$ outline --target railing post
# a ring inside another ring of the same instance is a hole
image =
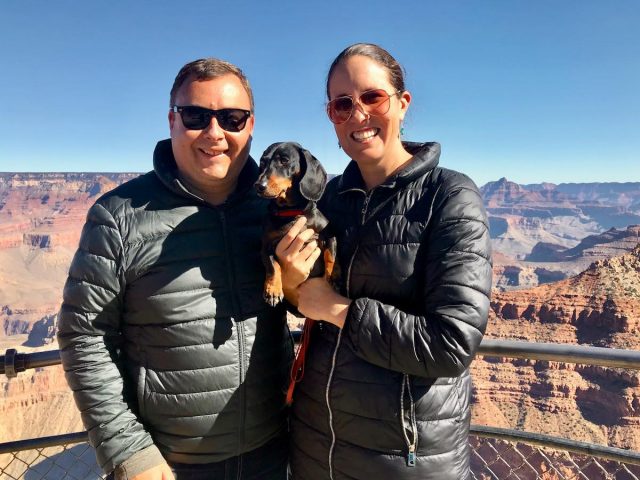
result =
[[[16,349],[11,348],[6,350],[4,357],[3,373],[9,378],[13,378],[17,376],[17,374],[26,370],[24,358],[24,354],[19,354]]]
[[[0,375],[6,374],[7,378],[13,378],[19,373],[31,369],[61,364],[59,350],[53,350],[30,353],[19,353],[14,349],[8,349],[4,355],[0,355]]]

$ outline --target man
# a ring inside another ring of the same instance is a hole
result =
[[[268,308],[262,297],[264,271],[259,257],[262,218],[267,206],[253,191],[259,168],[249,154],[254,122],[252,93],[247,80],[239,68],[218,59],[200,59],[182,67],[171,90],[169,120],[171,139],[158,142],[153,156],[154,170],[122,185],[98,199],[90,211],[66,282],[60,315],[58,337],[64,369],[101,468],[114,479],[159,480],[189,478],[286,479],[286,416],[284,396],[293,351],[283,309]]]

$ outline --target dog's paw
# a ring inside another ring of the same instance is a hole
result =
[[[283,300],[284,296],[282,292],[265,292],[264,295],[264,299],[268,305],[274,307],[276,306]]]

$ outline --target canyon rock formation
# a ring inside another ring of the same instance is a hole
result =
[[[68,268],[77,246],[88,208],[100,195],[138,174],[46,173],[0,173],[0,350],[3,354],[7,348],[15,348],[22,353],[58,348],[55,342],[55,321]],[[17,377],[9,380],[3,375],[0,380],[0,442],[83,430],[80,420],[60,366],[21,372]]]
[[[474,361],[474,422],[478,423],[539,432],[640,451],[640,371],[551,362],[484,357]],[[530,289],[495,293],[492,300],[487,337],[535,342],[576,344],[636,350],[640,349],[640,245],[629,253],[595,262],[576,277]]]
[[[556,281],[576,275],[596,259],[602,259],[631,250],[639,242],[640,222],[640,183],[564,184],[555,185],[549,183],[526,185],[520,185],[503,178],[485,185],[481,189],[489,217],[492,241],[496,254],[494,260],[494,286],[499,290],[533,287],[537,285]]]
[[[495,288],[487,337],[545,342],[560,342],[640,349],[640,315],[637,242],[640,229],[640,184],[560,184],[518,185],[503,178],[482,188],[493,231]],[[87,210],[99,195],[137,174],[96,174],[84,173],[0,174],[0,349],[17,348],[21,353],[55,348],[55,321],[68,266],[75,250]],[[474,423],[523,429],[640,450],[640,380],[637,372],[576,365],[485,357],[474,361]],[[20,373],[16,379],[0,378],[0,442],[81,430],[81,423],[60,367],[51,367]]]

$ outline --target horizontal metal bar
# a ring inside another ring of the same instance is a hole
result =
[[[484,438],[496,439],[525,444],[573,453],[626,464],[640,465],[640,452],[599,445],[536,433],[478,425],[471,425],[470,434],[476,436]],[[0,454],[9,453],[84,442],[88,441],[87,432],[78,432],[68,434],[15,441],[0,444]]]
[[[478,425],[471,425],[471,434],[479,437],[500,439],[512,442],[521,443],[558,450],[567,451],[573,453],[627,464],[640,465],[640,452],[594,444],[541,434],[515,430]]]
[[[19,373],[28,369],[38,368],[61,364],[59,350],[49,350],[45,351],[30,353],[15,353],[15,355],[11,355],[15,373]],[[9,355],[2,355],[0,358],[0,375],[5,373],[5,360],[11,356]],[[13,349],[9,349],[8,352]]]
[[[640,370],[640,351],[567,344],[545,343],[540,343],[506,340],[484,339],[479,347],[478,355],[487,356],[551,361]],[[25,354],[17,353],[15,363],[23,366],[16,368],[16,372],[60,364],[59,350],[52,350]],[[0,357],[0,375],[5,373],[5,355]],[[291,334],[296,343],[300,342],[301,332],[296,331]]]
[[[0,443],[0,454],[4,454],[14,452],[38,449],[55,446],[70,444],[80,443],[88,441],[88,436],[87,432],[76,432],[67,434],[43,437],[22,440],[3,443]]]
[[[483,339],[477,354],[486,356],[541,360],[602,366],[635,369],[640,369],[640,351],[567,344],[553,343],[543,343],[488,339]]]

